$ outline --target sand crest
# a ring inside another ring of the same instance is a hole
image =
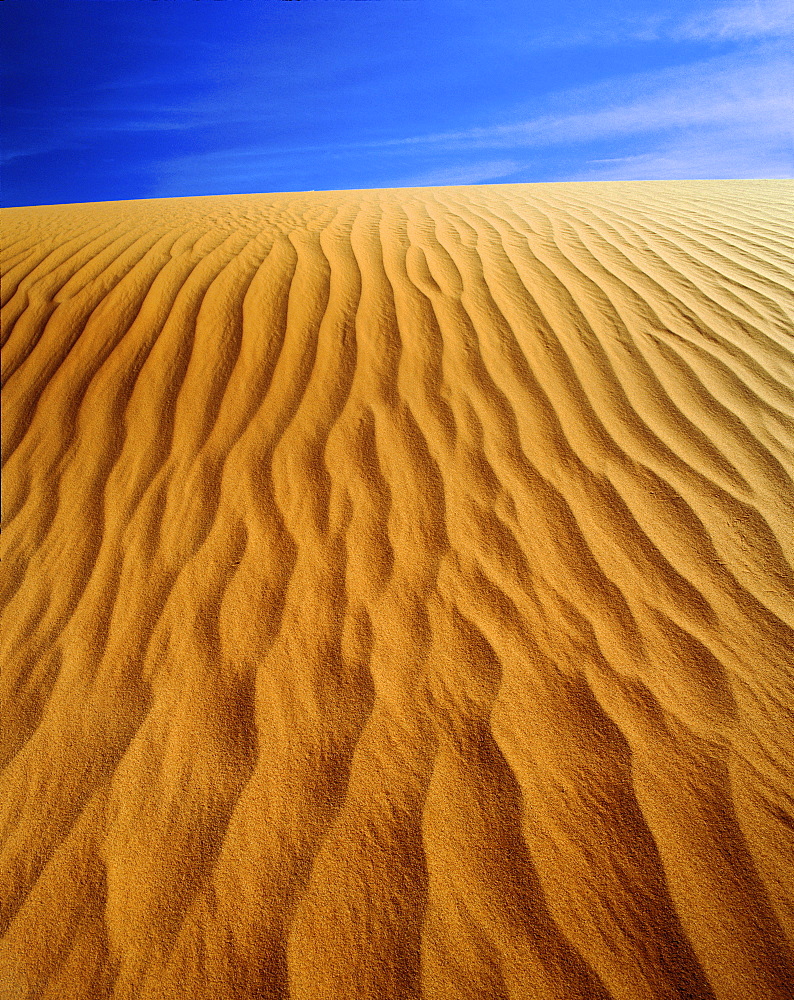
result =
[[[4,1000],[242,998],[313,1000],[787,1000],[794,992],[794,187],[786,180],[529,185],[216,197],[3,210],[3,658],[0,693],[0,996]]]

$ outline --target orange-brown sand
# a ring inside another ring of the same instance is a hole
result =
[[[4,552],[0,820],[0,996],[5,1000],[179,1000],[193,998],[365,1000],[792,1000],[794,975],[794,183],[724,181],[530,185],[220,197],[13,209],[3,211]]]

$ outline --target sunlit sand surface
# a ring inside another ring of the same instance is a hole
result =
[[[782,180],[531,185],[216,197],[3,210],[4,597],[0,796],[0,996],[17,1000],[288,998],[304,1000],[792,1000],[794,971],[794,184]]]

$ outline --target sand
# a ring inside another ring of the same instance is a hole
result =
[[[3,637],[0,814],[0,996],[5,1000],[220,998],[504,1000],[784,1000],[794,993],[794,187],[784,180],[522,185],[216,197],[3,210]]]

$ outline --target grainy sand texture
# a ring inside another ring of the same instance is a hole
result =
[[[794,184],[781,180],[521,185],[219,197],[11,209],[3,211],[4,469],[0,991],[3,1000],[254,1000],[792,1000],[794,970]]]

